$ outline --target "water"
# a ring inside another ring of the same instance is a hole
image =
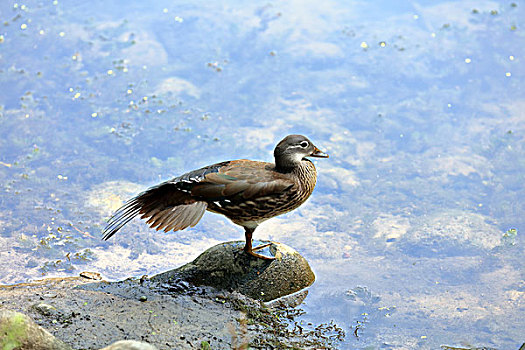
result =
[[[525,312],[524,240],[525,102],[523,92],[524,4],[520,2],[468,1],[375,2],[300,1],[242,4],[234,2],[88,2],[1,2],[0,7],[0,245],[1,283],[18,283],[45,276],[71,276],[85,270],[99,271],[109,280],[156,273],[188,262],[214,243],[243,238],[242,230],[218,215],[206,214],[197,227],[173,234],[158,234],[135,220],[107,243],[98,239],[108,216],[128,197],[159,181],[217,161],[240,158],[270,160],[274,144],[288,133],[304,133],[332,157],[316,162],[319,175],[317,187],[310,201],[294,212],[268,221],[257,230],[255,238],[276,240],[294,247],[309,260],[318,278],[304,304],[303,324],[334,322],[347,333],[341,348],[368,349],[435,349],[443,345],[516,349],[524,342]]]

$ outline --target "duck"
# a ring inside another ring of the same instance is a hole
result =
[[[317,148],[305,135],[288,135],[277,144],[274,150],[274,163],[244,159],[225,161],[191,171],[149,188],[130,199],[112,215],[103,231],[102,239],[107,240],[117,233],[123,226],[136,217],[144,219],[151,228],[165,232],[182,230],[196,226],[206,211],[224,215],[234,223],[244,228],[246,242],[243,249],[246,254],[255,258],[274,261],[275,257],[260,254],[256,252],[268,246],[272,243],[260,245],[256,247],[252,246],[253,234],[259,224],[273,217],[287,213],[297,208],[305,202],[313,192],[317,179],[316,169],[310,158],[329,158],[328,154]]]

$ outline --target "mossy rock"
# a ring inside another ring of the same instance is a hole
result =
[[[69,346],[57,339],[47,331],[38,325],[29,317],[21,313],[9,310],[0,310],[0,348],[4,350],[19,349],[52,350],[72,350]]]
[[[219,244],[207,250],[193,261],[179,268],[156,275],[150,280],[170,284],[182,280],[186,281],[198,286],[202,285],[214,287],[218,289],[234,290],[257,300],[270,301],[299,291],[313,284],[315,276],[308,263],[298,252],[283,244],[274,242],[264,241],[253,242],[256,244],[271,243],[267,249],[276,260],[264,260],[247,255],[242,249],[245,241],[236,241]]]

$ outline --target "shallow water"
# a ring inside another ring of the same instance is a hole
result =
[[[522,2],[454,1],[387,2],[323,1],[262,2],[248,5],[231,2],[96,2],[79,5],[63,1],[26,2],[3,1],[0,5],[0,238],[0,283],[15,283],[52,275],[75,275],[84,270],[98,270],[109,280],[155,273],[181,265],[215,243],[243,238],[242,229],[217,215],[207,213],[197,228],[161,235],[135,220],[107,243],[98,239],[106,219],[126,198],[159,181],[217,161],[240,158],[270,160],[275,143],[288,133],[305,133],[332,158],[317,161],[318,185],[311,199],[298,210],[266,222],[255,232],[258,239],[273,239],[295,248],[309,260],[318,278],[304,304],[303,322],[317,324],[333,321],[347,333],[341,348],[368,349],[435,349],[443,345],[517,349],[524,341],[525,283],[523,237],[525,226],[525,102],[523,88],[525,6]]]

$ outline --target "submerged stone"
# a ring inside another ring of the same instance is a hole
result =
[[[102,349],[100,350],[157,350],[157,347],[154,346],[150,344],[142,342],[130,340],[121,340],[123,341],[118,341],[114,343],[109,346]]]
[[[264,301],[270,301],[299,291],[313,284],[315,276],[308,263],[297,251],[281,243],[264,241],[259,241],[255,244],[262,244],[271,243],[267,249],[276,260],[264,260],[247,255],[242,250],[245,241],[233,241],[219,244],[205,251],[193,261],[179,268],[159,274],[150,279],[155,282],[160,282],[177,289],[181,289],[181,281],[186,281],[198,286],[204,285],[226,290],[234,290],[252,298]]]

